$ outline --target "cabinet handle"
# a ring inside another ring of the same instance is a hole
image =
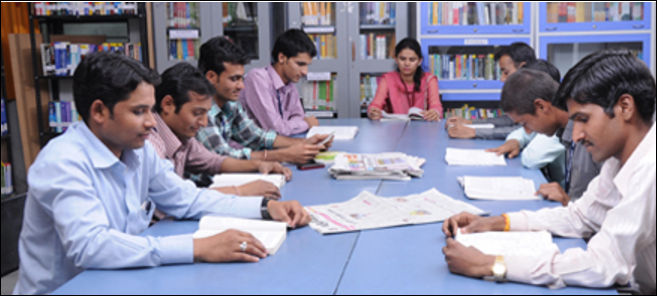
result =
[[[473,83],[473,88],[477,88],[478,86],[478,85],[476,82],[474,85]]]
[[[557,27],[549,27],[551,28],[546,28],[546,31],[557,31]]]
[[[515,33],[519,33],[524,32],[524,29],[513,29],[514,34]]]
[[[430,34],[434,34],[439,32],[439,30],[428,30],[427,33]]]
[[[645,28],[645,25],[634,25],[633,28],[636,29],[641,29]]]

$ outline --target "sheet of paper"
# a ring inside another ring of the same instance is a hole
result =
[[[546,251],[559,251],[558,247],[553,243],[551,234],[545,231],[539,232],[493,232],[470,234],[463,235],[459,229],[456,235],[455,240],[467,247],[473,247],[485,254],[495,256],[499,255],[503,256],[520,255],[531,255]]]
[[[213,179],[213,184],[209,187],[211,188],[240,186],[256,181],[261,180],[269,182],[275,185],[280,189],[285,185],[286,181],[285,176],[278,174],[263,175],[259,174],[222,174],[220,175],[216,175]]]
[[[351,140],[355,138],[358,132],[358,127],[352,127],[346,126],[342,127],[326,126],[322,126],[318,127],[312,127],[307,134],[306,138],[310,138],[316,135],[327,135],[335,132],[335,140]]]
[[[506,166],[507,164],[505,159],[503,155],[497,156],[495,153],[487,152],[483,150],[457,149],[455,148],[447,148],[446,155],[446,161],[449,165],[462,166]]]
[[[532,180],[519,177],[478,177],[464,176],[462,184],[467,197],[471,199],[494,200],[540,200],[541,198],[535,195],[536,191],[535,183]]]

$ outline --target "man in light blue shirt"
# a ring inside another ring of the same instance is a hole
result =
[[[265,247],[248,233],[229,231],[207,239],[194,240],[191,235],[168,237],[138,237],[148,226],[156,207],[178,219],[196,219],[213,214],[255,219],[271,219],[287,223],[292,227],[308,225],[310,219],[298,202],[278,202],[260,198],[239,198],[224,195],[212,190],[198,190],[193,183],[178,178],[170,161],[162,160],[146,140],[156,123],[151,112],[155,103],[155,86],[159,81],[157,74],[136,61],[115,53],[98,53],[85,58],[76,71],[74,79],[74,96],[77,109],[84,121],[73,125],[65,134],[49,143],[39,155],[29,172],[28,181],[30,188],[25,208],[25,218],[19,242],[20,272],[15,294],[49,294],[86,269],[115,269],[149,267],[173,264],[191,264],[195,262],[232,262],[236,261],[257,262],[268,255]]]

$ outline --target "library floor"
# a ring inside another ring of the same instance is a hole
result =
[[[15,272],[7,275],[1,279],[1,295],[12,295],[13,291],[18,279],[18,273],[17,271]]]

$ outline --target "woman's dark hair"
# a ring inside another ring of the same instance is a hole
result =
[[[241,65],[247,65],[250,61],[245,52],[226,37],[220,36],[211,39],[202,45],[200,49],[200,55],[198,63],[198,69],[205,75],[209,71],[213,71],[220,76],[225,70],[224,63],[227,63]]]
[[[522,68],[535,70],[547,73],[548,74],[558,83],[562,82],[561,81],[561,74],[558,68],[557,69],[554,65],[547,61],[542,59],[539,59],[532,63],[530,63]]]
[[[117,103],[128,100],[131,93],[135,91],[140,84],[144,82],[150,85],[157,86],[160,82],[160,78],[156,71],[146,67],[141,63],[133,59],[127,57],[123,54],[114,52],[100,52],[86,56],[77,68],[74,74],[73,81],[73,93],[76,109],[86,124],[89,121],[92,103],[99,99],[109,110],[112,116],[114,108]]]
[[[495,56],[495,60],[497,61],[507,54],[510,57],[514,64],[516,68],[519,68],[521,63],[531,64],[537,60],[536,54],[533,48],[527,44],[522,42],[516,42],[507,47],[503,47]]]
[[[636,57],[628,50],[613,49],[600,51],[589,55],[572,68],[566,75],[557,94],[555,105],[567,111],[567,101],[571,99],[580,104],[593,104],[601,106],[610,118],[614,118],[614,108],[623,94],[630,94],[634,99],[637,112],[646,123],[652,122],[652,117],[655,110],[656,91],[655,80],[650,70],[644,62]]]
[[[421,47],[418,41],[412,38],[405,38],[396,45],[395,52],[395,57],[399,56],[402,51],[406,49],[409,49],[415,52],[418,56],[421,61],[423,58]],[[421,64],[417,69],[413,77],[415,86],[414,88],[415,92],[419,92],[420,90],[423,74],[424,76],[424,70]],[[400,72],[398,66],[396,66],[396,71]]]
[[[307,53],[313,58],[318,54],[315,45],[305,32],[298,29],[290,29],[280,36],[277,39],[271,53],[272,61],[272,65],[279,61],[279,54],[281,53],[288,58],[296,57],[302,53]]]
[[[185,62],[181,62],[165,71],[162,75],[162,83],[156,89],[156,104],[154,109],[158,113],[162,113],[162,100],[168,95],[172,96],[176,108],[175,113],[178,114],[184,104],[190,102],[189,93],[191,91],[202,96],[214,96],[216,90],[204,75],[196,68]]]
[[[559,88],[559,85],[548,73],[530,69],[522,68],[511,75],[503,86],[501,104],[503,111],[507,113],[514,112],[519,115],[523,115],[527,114],[532,115],[536,115],[536,107],[534,103],[539,98],[551,103]]]

